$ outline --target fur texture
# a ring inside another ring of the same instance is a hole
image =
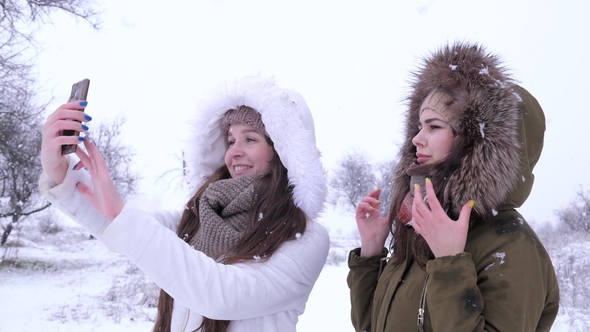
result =
[[[408,189],[410,178],[406,173],[409,167],[416,162],[416,149],[411,140],[418,132],[419,114],[420,106],[429,93],[436,88],[448,89],[459,91],[463,104],[458,119],[458,134],[464,136],[467,140],[460,168],[452,174],[448,182],[453,213],[458,214],[462,206],[469,200],[475,200],[475,212],[482,217],[490,216],[504,200],[519,178],[521,151],[521,144],[518,137],[518,127],[520,123],[519,97],[513,90],[514,82],[502,66],[498,57],[488,53],[479,45],[458,42],[441,48],[424,58],[421,67],[413,73],[412,92],[408,98],[409,107],[406,116],[405,142],[400,152],[398,166],[395,172],[394,193]]]
[[[291,90],[280,88],[273,79],[256,76],[251,76],[225,83],[219,86],[206,97],[199,106],[197,115],[192,124],[191,136],[189,137],[185,151],[188,173],[188,183],[194,188],[198,186],[218,168],[224,164],[224,157],[227,146],[220,127],[223,116],[228,110],[243,105],[253,108],[260,113],[267,132],[283,164],[287,168],[290,184],[294,186],[294,203],[305,212],[308,217],[314,219],[323,209],[327,194],[326,174],[320,160],[320,152],[316,146],[314,125],[311,113],[306,103],[300,94]]]

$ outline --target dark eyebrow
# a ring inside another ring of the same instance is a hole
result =
[[[439,121],[444,123],[446,124],[450,123],[449,122],[439,118],[429,118],[424,121],[425,124],[429,124],[435,121]]]

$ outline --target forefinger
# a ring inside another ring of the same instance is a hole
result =
[[[91,142],[87,137],[84,142],[87,151],[93,167],[97,172],[103,172],[108,173],[106,162],[99,151],[94,142]]]
[[[61,105],[58,109],[48,116],[46,123],[46,125],[50,125],[58,121],[63,120],[75,120],[81,122],[86,122],[91,120],[91,117],[83,112],[88,102],[82,101],[74,101],[76,102],[71,102]]]
[[[377,188],[369,192],[367,196],[370,197],[375,198],[373,199],[379,200],[379,199],[381,192],[381,188]]]

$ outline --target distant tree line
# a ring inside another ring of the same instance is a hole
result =
[[[380,198],[381,204],[381,211],[384,216],[389,212],[389,205],[391,201],[391,191],[393,183],[393,173],[397,165],[397,161],[392,159],[379,163],[372,163],[364,151],[354,149],[345,153],[338,161],[335,169],[329,175],[330,195],[328,199],[329,204],[342,207],[350,212],[354,212],[360,200],[370,192],[378,187],[382,190]],[[590,192],[580,189],[573,200],[566,207],[556,210],[555,213],[561,224],[565,225],[570,231],[590,233]]]

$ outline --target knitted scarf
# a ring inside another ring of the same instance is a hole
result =
[[[263,175],[255,174],[232,179],[224,179],[211,183],[204,192],[199,201],[199,210],[200,226],[189,242],[195,249],[204,252],[207,256],[217,259],[226,253],[241,240],[246,230],[250,211],[255,201],[258,181]]]

